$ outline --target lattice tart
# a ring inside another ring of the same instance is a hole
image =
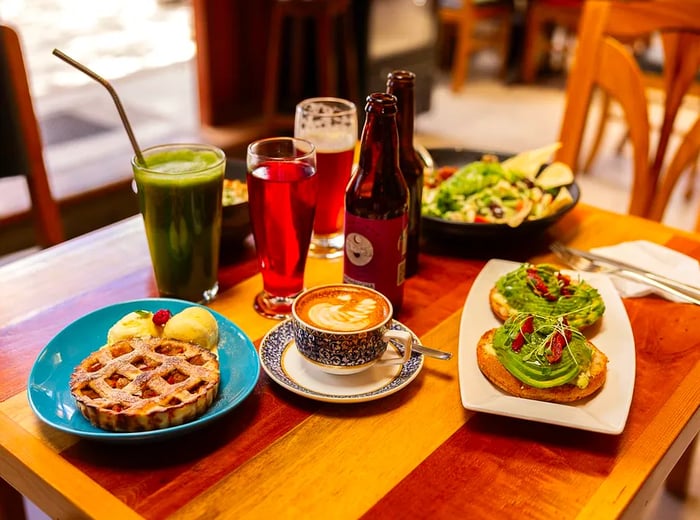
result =
[[[79,364],[71,375],[70,390],[83,414],[94,426],[111,431],[130,432],[160,429],[178,425],[190,421],[203,414],[211,405],[217,394],[220,382],[219,364],[215,355],[201,346],[182,341],[159,337],[134,338],[122,339],[115,343],[107,345],[92,353]]]

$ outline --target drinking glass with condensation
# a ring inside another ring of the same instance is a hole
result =
[[[316,170],[316,149],[312,143],[304,139],[288,137],[277,137],[255,141],[247,147],[247,181],[250,217],[258,260],[264,288],[254,299],[254,307],[259,314],[280,320],[289,316],[293,299],[304,289],[303,276],[312,233],[318,186]]]
[[[145,164],[141,163],[135,155],[131,161],[157,286],[160,296],[199,302],[210,302],[218,293],[218,269],[222,212],[222,195],[226,158],[223,151],[213,146],[194,144],[168,144],[151,147],[142,151]]]
[[[351,101],[330,97],[319,97],[304,100],[296,106],[294,136],[310,140],[316,147],[316,154],[319,190],[312,240],[310,246],[310,255],[319,258],[335,258],[343,255],[344,238],[343,231],[344,202],[345,192],[351,173],[358,134],[358,126],[356,108]]]

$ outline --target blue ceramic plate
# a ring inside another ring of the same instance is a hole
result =
[[[256,384],[260,369],[256,351],[251,341],[237,326],[222,315],[208,308],[218,322],[220,337],[218,348],[221,376],[219,392],[212,406],[198,419],[178,426],[152,431],[128,433],[111,432],[95,427],[86,420],[77,407],[69,387],[69,379],[74,368],[90,353],[105,344],[107,332],[111,326],[128,313],[137,310],[146,310],[154,312],[160,309],[169,309],[173,314],[195,304],[180,300],[160,298],[129,301],[105,307],[84,316],[67,326],[52,339],[40,353],[31,370],[28,383],[28,397],[30,405],[35,413],[43,422],[57,429],[83,437],[104,441],[117,442],[141,441],[151,439],[161,439],[182,434],[203,426],[230,411],[248,396]]]

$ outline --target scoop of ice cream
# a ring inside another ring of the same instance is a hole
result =
[[[135,337],[156,337],[160,336],[160,328],[155,325],[152,319],[153,315],[151,312],[139,310],[129,313],[122,318],[109,329],[107,337],[108,345],[124,339]]]
[[[207,349],[212,350],[218,345],[219,335],[218,325],[213,315],[203,307],[192,306],[184,309],[170,318],[163,329],[163,336],[169,338],[197,344]]]

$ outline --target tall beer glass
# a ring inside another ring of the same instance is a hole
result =
[[[356,107],[351,101],[330,97],[307,98],[296,106],[294,136],[307,139],[316,145],[316,154],[319,189],[313,232],[310,248],[310,255],[319,258],[335,258],[343,255],[343,223],[345,190],[350,179],[358,130]]]

